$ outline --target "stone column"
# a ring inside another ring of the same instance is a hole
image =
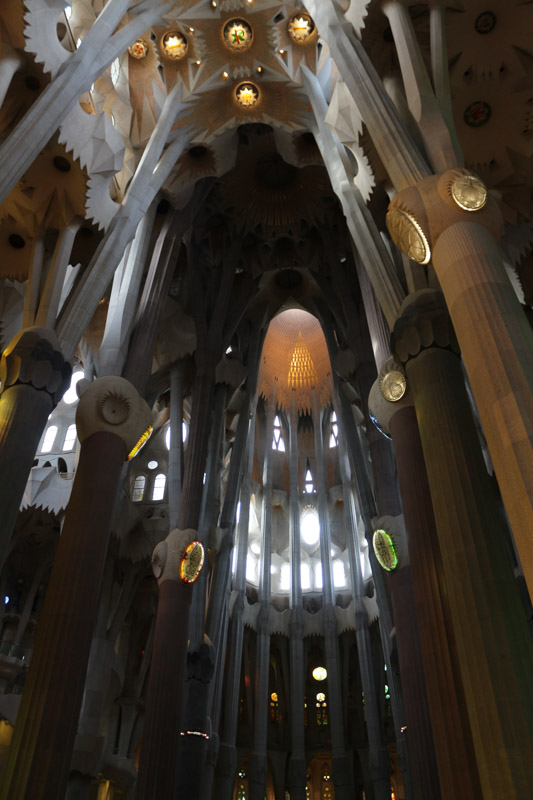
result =
[[[38,328],[30,328],[20,332],[5,349],[0,365],[1,394],[0,399],[0,469],[3,475],[10,477],[0,482],[0,506],[2,510],[2,523],[0,529],[0,564],[5,560],[26,484],[38,444],[48,417],[68,386],[71,375],[71,365],[65,362],[59,349],[55,335],[50,331]]]
[[[495,201],[477,177],[463,170],[456,169],[423,180],[417,185],[397,194],[389,206],[387,225],[396,244],[410,257],[424,264],[431,257],[456,333],[506,509],[511,525],[529,589],[533,595],[533,449],[533,332],[507,277],[496,242],[501,228],[501,216]]]
[[[332,755],[332,774],[335,791],[335,797],[339,800],[348,800],[353,792],[351,766],[347,755],[344,735],[343,704],[341,688],[338,630],[335,608],[335,593],[332,574],[330,524],[327,493],[323,433],[323,416],[317,393],[313,392],[312,403],[316,469],[316,482],[320,528],[320,548],[322,571],[323,623],[324,627],[325,653],[328,676],[328,702]]]
[[[254,717],[253,750],[249,755],[248,770],[250,800],[264,800],[268,772],[267,749],[269,669],[270,661],[270,632],[269,628],[271,585],[271,537],[272,503],[273,452],[272,447],[273,425],[276,406],[275,397],[269,399],[266,412],[264,440],[263,497],[262,503],[260,572],[259,589],[259,598],[260,608],[257,620],[256,649],[256,664],[254,694]]]
[[[0,796],[6,800],[52,800],[64,796],[81,704],[115,497],[123,465],[127,455],[151,422],[151,412],[128,382],[120,378],[104,378],[79,388],[83,392],[76,414],[77,431],[81,443],[80,458],[39,626],[30,668],[0,789]]]
[[[246,561],[248,549],[248,539],[251,487],[251,476],[253,464],[255,437],[255,412],[250,425],[250,431],[248,436],[246,465],[241,490],[241,507],[238,525],[236,570],[234,580],[235,599],[232,605],[228,651],[228,665],[225,672],[224,721],[216,772],[217,795],[223,800],[232,800],[236,773],[238,768],[236,746],[240,692],[244,627],[243,619],[246,583]],[[211,793],[204,795],[204,800],[211,800]]]
[[[349,467],[344,446],[340,439],[341,449],[340,465],[343,488],[344,511],[347,536],[353,597],[354,601],[356,638],[362,689],[364,694],[368,740],[370,774],[375,794],[376,800],[390,800],[390,762],[383,737],[372,651],[367,613],[363,603],[364,585],[361,571],[359,539],[356,513],[353,494],[349,481]],[[345,424],[348,412],[353,421],[352,409],[341,406],[338,418],[345,438],[353,434]]]
[[[456,644],[450,614],[448,593],[444,576],[424,458],[412,399],[407,399],[389,408],[390,419],[377,412],[380,423],[389,428],[393,438],[403,511],[407,529],[413,590],[424,669],[427,700],[430,715],[442,798],[460,797],[466,800],[481,800],[481,792],[465,698],[459,668]]]
[[[177,523],[181,497],[183,465],[183,437],[182,433],[183,417],[183,378],[184,362],[172,366],[170,372],[170,441],[168,471],[168,485],[169,519],[171,530],[175,527]]]
[[[533,751],[533,647],[524,616],[497,507],[476,434],[451,326],[440,295],[424,290],[414,297],[396,324],[393,339],[397,355],[406,363],[407,375],[413,394],[431,493],[463,685],[484,799],[519,798],[528,792],[533,780],[533,764],[528,754]]]
[[[289,463],[290,485],[290,539],[291,565],[289,641],[290,655],[290,688],[291,752],[288,778],[291,800],[306,800],[307,768],[305,749],[304,705],[305,701],[305,672],[306,668],[303,637],[304,633],[301,581],[301,553],[298,465],[298,413],[293,390],[289,418]]]

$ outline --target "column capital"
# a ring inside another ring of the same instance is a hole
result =
[[[405,363],[418,356],[421,351],[428,348],[437,348],[446,349],[458,354],[459,348],[451,320],[442,293],[429,289],[424,289],[409,296],[400,309],[400,315],[396,321],[391,337],[391,346],[400,362]]]
[[[76,413],[76,422],[78,437],[81,443],[95,432],[113,433],[124,441],[126,452],[130,453],[152,424],[152,415],[148,406],[131,383],[123,378],[115,376],[106,376],[91,382],[83,380],[78,383],[77,388],[80,399]]]
[[[405,255],[412,260],[425,265],[431,260],[433,250],[441,234],[456,223],[463,222],[475,223],[487,229],[497,242],[500,238],[503,221],[497,202],[490,194],[480,178],[470,171],[460,168],[452,168],[440,174],[423,178],[416,183],[399,191],[392,199],[386,217],[387,228],[394,242]]]
[[[23,329],[14,337],[3,353],[0,364],[0,376],[2,392],[14,386],[22,384],[31,386],[37,391],[42,391],[50,396],[53,408],[62,397],[69,384],[72,372],[72,367],[64,358],[60,350],[57,338],[53,332],[47,329],[36,327]]]
[[[392,355],[381,366],[378,377],[370,389],[368,401],[369,414],[376,427],[385,435],[390,436],[390,420],[399,410],[414,404],[403,365],[396,357]]]

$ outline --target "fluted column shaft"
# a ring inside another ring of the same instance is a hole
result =
[[[450,614],[448,592],[446,586],[426,470],[414,407],[407,406],[393,413],[390,422],[390,430],[393,438],[403,511],[409,538],[409,549],[416,613],[421,644],[428,704],[432,727],[442,798],[461,796],[465,800],[480,800],[481,793],[463,687],[461,681],[455,639]]]
[[[172,366],[170,372],[170,402],[169,406],[170,416],[170,442],[168,466],[168,493],[169,515],[169,526],[171,530],[175,528],[177,523],[181,498],[183,466],[183,437],[182,433],[183,417],[183,376],[184,364],[182,362]]]
[[[458,358],[452,351],[433,347],[422,350],[407,362],[407,373],[414,398],[431,493],[469,717],[484,798],[522,797],[533,780],[533,763],[525,754],[533,748],[531,725],[533,717],[533,648],[524,617],[498,513],[476,435]],[[403,343],[403,331],[418,324],[433,325],[441,342],[443,326],[440,316],[414,309],[396,325],[397,343]]]

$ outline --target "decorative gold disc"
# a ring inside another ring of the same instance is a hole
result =
[[[405,375],[398,370],[391,370],[382,377],[380,381],[380,390],[384,398],[388,401],[393,402],[397,402],[404,396],[407,387]]]
[[[487,202],[488,193],[486,188],[482,181],[475,175],[462,175],[455,178],[451,186],[451,190],[452,196],[457,205],[462,209],[469,212],[481,210]]]
[[[398,558],[393,539],[384,529],[378,529],[374,532],[373,539],[373,546],[374,552],[379,563],[383,569],[389,572],[393,571],[398,565]]]
[[[138,39],[128,48],[128,52],[134,59],[139,60],[143,59],[147,55],[148,51],[148,47],[146,43],[143,39]]]
[[[180,578],[186,583],[194,583],[198,578],[203,566],[204,558],[204,548],[200,541],[194,541],[188,545],[184,552],[180,565]]]
[[[421,264],[426,264],[430,261],[431,253],[429,243],[421,227],[415,218],[407,212],[397,209],[393,209],[388,211],[386,218],[387,227],[392,238],[395,243],[399,248],[408,258]]]

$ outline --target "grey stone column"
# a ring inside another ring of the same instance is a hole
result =
[[[292,392],[289,420],[289,463],[290,485],[290,541],[291,565],[289,641],[290,653],[290,699],[291,721],[291,755],[289,763],[289,784],[291,800],[306,800],[307,769],[305,747],[304,711],[305,697],[305,662],[303,637],[304,631],[301,582],[301,554],[298,461],[298,412],[295,400],[295,392]]]
[[[168,490],[169,512],[169,525],[171,529],[176,528],[180,505],[183,467],[183,439],[182,435],[183,413],[183,374],[184,364],[181,362],[172,366],[170,372],[170,443],[168,467]]]
[[[236,773],[238,766],[237,761],[236,742],[240,696],[240,685],[244,628],[243,621],[246,581],[246,561],[248,549],[248,537],[252,470],[255,438],[255,419],[252,418],[248,442],[247,461],[241,489],[241,507],[237,533],[237,559],[234,583],[234,600],[232,606],[230,628],[229,632],[228,663],[225,675],[224,704],[224,722],[216,771],[217,796],[222,800],[232,800]],[[202,800],[210,800],[211,792],[205,791]]]
[[[320,529],[320,547],[322,570],[323,617],[326,661],[328,676],[328,714],[331,732],[332,758],[332,774],[337,800],[349,800],[353,791],[353,780],[351,772],[351,765],[346,753],[343,714],[343,702],[341,686],[338,629],[335,607],[335,594],[332,575],[330,523],[326,482],[325,461],[322,424],[323,416],[317,393],[312,393],[312,404],[316,467],[315,479],[317,492]]]
[[[26,484],[38,444],[48,417],[68,386],[71,374],[71,367],[64,359],[58,347],[56,338],[52,332],[39,328],[31,328],[20,332],[5,349],[0,364],[1,395],[0,400],[0,471],[10,479],[0,482],[0,507],[2,511],[2,521],[0,527],[0,564],[5,560]]]
[[[264,800],[268,770],[267,753],[268,701],[270,650],[270,632],[269,628],[271,584],[271,542],[273,451],[272,446],[273,424],[276,408],[275,398],[270,398],[267,407],[264,438],[263,497],[262,501],[260,574],[259,585],[259,596],[260,610],[257,618],[256,663],[254,694],[254,720],[253,749],[249,756],[248,765],[248,773],[250,800]]]

